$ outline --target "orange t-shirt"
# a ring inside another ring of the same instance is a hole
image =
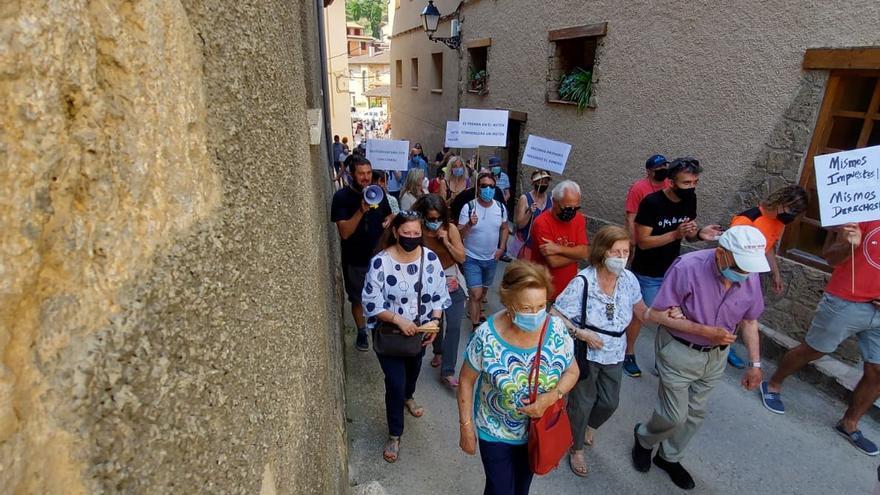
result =
[[[776,245],[782,234],[785,224],[778,219],[769,217],[763,214],[763,210],[759,207],[754,207],[739,214],[733,217],[731,222],[731,226],[745,225],[754,227],[761,231],[766,240],[766,252],[770,252]]]
[[[854,302],[867,302],[880,298],[880,220],[858,223],[862,234],[862,243],[854,248],[854,257],[849,257],[842,263],[836,266],[824,291],[842,299]],[[855,272],[855,284],[851,279]]]

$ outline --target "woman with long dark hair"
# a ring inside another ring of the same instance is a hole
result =
[[[431,362],[431,367],[440,367],[440,379],[442,384],[452,389],[458,388],[458,379],[454,376],[458,356],[461,322],[464,315],[466,296],[461,281],[462,277],[457,265],[465,261],[465,250],[459,231],[451,221],[448,206],[443,198],[435,194],[428,194],[419,199],[413,208],[421,214],[425,231],[424,240],[425,246],[437,254],[445,273],[446,285],[451,298],[451,304],[444,312],[444,323],[433,345],[434,356]]]
[[[417,419],[424,414],[424,409],[413,398],[425,347],[434,341],[435,333],[420,333],[419,327],[432,322],[438,326],[443,310],[451,305],[444,272],[437,254],[423,246],[421,215],[404,209],[394,218],[379,243],[381,250],[371,259],[362,298],[368,328],[374,332],[374,347],[385,377],[385,402],[389,436],[383,451],[383,458],[391,464],[398,459],[401,435],[404,427],[404,410]],[[376,348],[377,329],[380,325],[397,329],[406,336],[424,335],[419,353],[413,355],[386,354]]]

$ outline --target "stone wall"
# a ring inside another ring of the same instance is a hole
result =
[[[0,487],[11,494],[153,493],[343,493],[347,485],[338,299],[334,265],[338,256],[328,222],[328,170],[319,148],[308,145],[305,109],[319,105],[314,2],[162,0],[146,1],[19,1],[0,6],[0,157],[0,357]]]

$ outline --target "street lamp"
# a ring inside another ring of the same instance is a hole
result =
[[[456,50],[460,47],[461,42],[461,38],[460,34],[456,32],[454,36],[448,37],[434,37],[433,35],[437,30],[441,15],[439,11],[433,4],[433,0],[429,0],[427,5],[421,14],[423,21],[423,26],[428,36],[429,40],[446,44],[450,48]],[[453,25],[458,26],[458,8],[454,13],[456,20]],[[457,31],[455,28],[453,31]]]

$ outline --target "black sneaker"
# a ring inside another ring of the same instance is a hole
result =
[[[512,258],[505,254],[499,258],[501,260],[499,261],[505,262],[507,263],[512,262]]]
[[[367,329],[359,329],[356,340],[355,346],[358,351],[365,352],[369,350],[369,335]]]
[[[668,473],[671,479],[675,485],[684,490],[689,490],[695,488],[695,483],[692,477],[686,469],[678,462],[669,462],[658,455],[653,458],[654,464]]]
[[[634,444],[632,450],[632,459],[635,469],[640,472],[649,472],[651,465],[651,461],[652,449],[647,449],[641,446],[638,438],[637,431],[640,425],[640,423],[634,427]]]
[[[629,376],[635,378],[640,377],[642,373],[639,367],[636,362],[636,358],[635,355],[625,355],[623,363],[623,368],[625,373]]]

